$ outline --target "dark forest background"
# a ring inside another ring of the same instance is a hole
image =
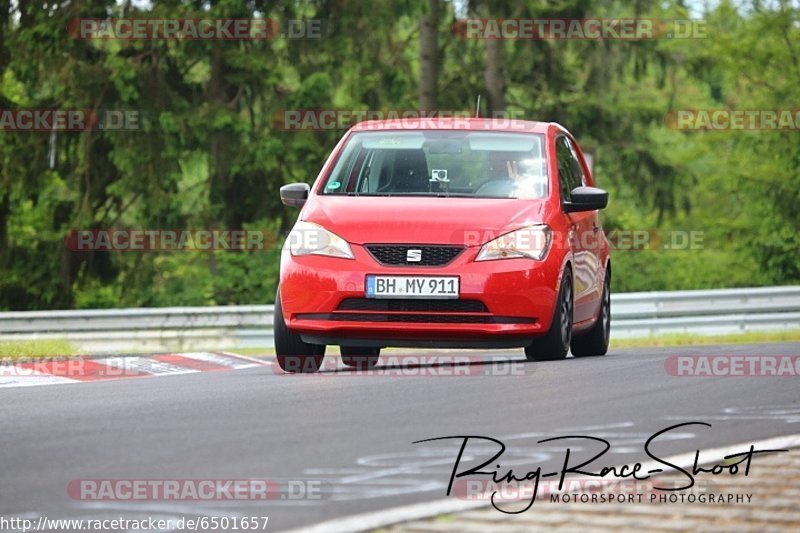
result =
[[[615,291],[684,289],[798,283],[800,275],[800,131],[679,131],[665,126],[664,115],[676,109],[800,109],[800,11],[796,2],[755,0],[714,2],[579,0],[472,1],[420,0],[377,1],[333,0],[303,1],[155,1],[147,5],[101,0],[78,2],[0,0],[0,108],[131,109],[142,113],[142,131],[32,133],[0,131],[0,309],[35,309],[263,303],[273,302],[279,250],[245,252],[71,252],[63,239],[72,228],[249,228],[285,233],[298,213],[280,205],[278,188],[288,182],[312,180],[343,131],[283,131],[273,126],[273,113],[286,109],[472,109],[477,94],[483,95],[483,113],[506,111],[516,116],[565,124],[593,156],[596,180],[613,195],[604,217],[605,228],[703,231],[702,250],[615,251]],[[250,18],[258,16],[279,20],[320,19],[326,24],[323,38],[250,41],[125,41],[77,40],[67,33],[68,22],[76,18]],[[584,18],[637,17],[705,20],[706,38],[639,40],[467,40],[453,33],[454,23],[465,17]]]

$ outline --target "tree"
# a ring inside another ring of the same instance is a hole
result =
[[[419,108],[425,110],[435,110],[437,106],[437,85],[439,74],[439,48],[438,44],[440,0],[428,0],[428,11],[422,16],[420,27],[419,61],[420,65],[419,82]]]

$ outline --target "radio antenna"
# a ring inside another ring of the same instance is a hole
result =
[[[477,100],[475,112],[475,118],[481,118],[479,117],[480,111],[480,106],[481,96],[479,93],[477,96]]]

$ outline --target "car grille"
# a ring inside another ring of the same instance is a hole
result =
[[[497,317],[482,315],[461,315],[455,314],[445,315],[406,313],[400,314],[378,313],[336,313],[330,319],[340,321],[388,322],[421,323],[494,323]]]
[[[536,323],[536,318],[509,317],[492,315],[484,303],[478,300],[396,299],[345,298],[333,313],[309,313],[296,315],[300,319],[315,319],[339,321],[407,323],[494,324],[519,324]]]
[[[368,313],[358,312],[338,312],[334,313],[301,313],[296,315],[298,319],[365,322],[416,323],[450,323],[457,324],[461,323],[518,324],[537,323],[535,318],[504,317],[485,314],[441,314],[409,313],[388,313],[372,312]]]
[[[368,244],[365,247],[374,258],[380,263],[386,265],[425,266],[442,266],[447,264],[454,260],[465,248],[461,246],[437,245],[390,245]],[[419,250],[421,254],[420,261],[407,261],[407,255],[409,250]]]
[[[462,300],[418,299],[385,299],[363,298],[345,298],[339,305],[337,311],[377,311],[400,312],[445,313],[489,313],[484,303],[478,300],[472,300],[466,299]]]

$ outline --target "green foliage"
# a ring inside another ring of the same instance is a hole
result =
[[[273,126],[274,114],[287,109],[415,109],[419,68],[419,24],[429,1],[365,2],[226,0],[206,3],[181,0],[155,1],[148,11],[110,0],[86,2],[47,5],[7,2],[0,17],[0,108],[126,109],[140,112],[141,131],[43,132],[0,132],[0,309],[29,309],[265,303],[273,301],[279,256],[278,247],[252,252],[71,252],[63,237],[74,228],[255,228],[282,235],[291,225],[297,213],[279,204],[278,189],[284,182],[313,180],[342,131],[284,131]],[[787,2],[720,3],[706,13],[707,39],[660,39],[645,41],[503,40],[508,111],[519,117],[563,122],[594,155],[597,181],[611,192],[611,203],[604,215],[607,229],[703,231],[703,250],[614,251],[615,291],[684,289],[800,282],[800,137],[796,131],[722,132],[675,131],[665,125],[664,115],[676,109],[792,109],[800,99],[800,13]],[[452,110],[472,109],[476,93],[485,93],[486,41],[457,38],[450,30],[459,17],[633,17],[683,19],[692,17],[683,2],[598,0],[467,2],[443,1],[440,10],[438,108]],[[323,39],[248,41],[113,41],[73,39],[64,30],[72,18],[105,16],[150,18],[253,17],[256,13],[276,20],[323,19],[328,30]]]

